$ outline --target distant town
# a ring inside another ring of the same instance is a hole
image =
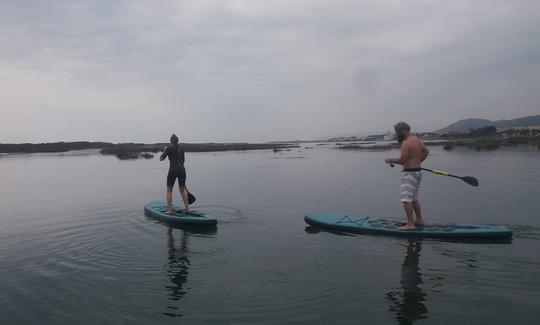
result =
[[[464,132],[450,132],[446,133],[430,132],[420,132],[414,133],[420,138],[426,140],[464,139],[475,138],[481,136],[487,136],[489,137],[498,136],[502,138],[507,138],[529,136],[537,137],[540,136],[540,125],[533,126],[510,128],[498,128],[491,126],[475,129],[471,129]],[[328,139],[325,141],[334,142],[353,142],[360,141],[364,142],[377,141],[395,141],[395,134],[391,132],[386,132],[386,133],[370,135],[363,137],[352,136],[348,137],[336,137]]]
[[[514,119],[493,121],[485,119],[463,119],[455,122],[442,129],[432,132],[415,132],[419,137],[426,140],[463,139],[483,137],[496,137],[505,138],[531,136],[535,137],[540,135],[540,115],[533,115]],[[354,136],[344,137],[335,137],[327,140],[333,142],[370,141],[390,141],[395,140],[393,131],[384,133],[376,134],[361,137]]]

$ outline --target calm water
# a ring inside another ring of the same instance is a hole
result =
[[[167,164],[152,160],[122,161],[92,152],[0,156],[0,280],[0,324],[63,323],[121,324],[198,323],[249,324],[359,324],[538,324],[540,317],[540,151],[535,148],[479,152],[463,149],[447,152],[435,147],[425,166],[478,177],[481,185],[476,189],[459,180],[425,173],[421,196],[427,222],[454,222],[508,225],[516,232],[512,243],[472,243],[406,239],[328,232],[306,227],[302,217],[310,209],[403,218],[399,196],[399,170],[386,167],[382,160],[389,154],[396,156],[398,152],[349,152],[313,145],[314,149],[299,149],[278,153],[270,151],[187,154],[188,186],[198,199],[197,209],[215,214],[220,220],[214,231],[202,232],[172,228],[143,216],[143,205],[150,200],[163,199]]]

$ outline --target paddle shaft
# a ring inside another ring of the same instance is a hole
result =
[[[462,177],[450,174],[446,172],[438,170],[425,168],[420,168],[423,170],[428,171],[435,174],[446,176],[462,179]]]
[[[466,176],[462,177],[450,174],[447,172],[439,170],[433,169],[423,168],[419,168],[422,170],[428,171],[434,174],[440,175],[447,176],[463,180],[464,181],[470,185],[475,186],[475,187],[479,185],[479,183],[477,179],[473,177],[469,176]],[[390,167],[394,167],[395,163],[390,163]]]

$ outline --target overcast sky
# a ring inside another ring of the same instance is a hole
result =
[[[390,130],[395,122],[406,119],[417,131],[432,131],[462,118],[476,117],[492,119],[512,118],[540,113],[540,0],[323,0],[146,1],[138,0],[46,1],[0,0],[0,142],[33,142],[85,140],[165,142],[173,131],[185,142],[265,141],[287,139],[311,139],[326,136]]]

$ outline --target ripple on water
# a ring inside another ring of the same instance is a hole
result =
[[[95,316],[96,321],[118,319],[151,323],[156,321],[156,315],[166,318],[179,317],[200,322],[259,323],[263,320],[290,319],[309,322],[327,308],[344,311],[354,305],[351,300],[364,299],[359,290],[382,286],[379,298],[384,299],[385,290],[391,290],[390,296],[401,299],[405,294],[398,275],[394,282],[387,282],[385,265],[391,262],[396,269],[407,261],[408,240],[308,230],[300,214],[293,212],[283,212],[278,215],[271,209],[243,209],[214,205],[196,207],[218,216],[218,228],[212,231],[198,231],[170,226],[144,216],[142,209],[126,209],[111,201],[98,207],[71,209],[68,216],[64,209],[42,211],[41,216],[29,215],[10,229],[14,232],[2,239],[2,252],[9,251],[4,270],[11,275],[4,279],[1,301],[14,315],[30,309],[57,322]],[[517,239],[511,245],[487,244],[481,245],[423,240],[417,275],[423,279],[415,285],[429,294],[441,294],[453,289],[472,288],[478,293],[493,295],[516,294],[525,302],[536,298],[540,289],[537,279],[538,261],[524,255],[522,246],[538,240],[538,229],[525,227],[515,230]],[[355,278],[356,272],[369,279],[367,284]]]
[[[536,240],[540,240],[540,228],[538,227],[529,226],[523,225],[515,225],[510,227],[512,230],[514,234],[514,238],[520,238]]]
[[[540,285],[537,280],[537,271],[540,266],[540,261],[531,260],[529,255],[520,248],[523,242],[514,240],[511,244],[487,244],[431,243],[431,248],[434,254],[433,262],[425,269],[426,278],[432,283],[437,285],[433,287],[439,292],[449,288],[457,288],[464,287],[468,289],[474,288],[472,295],[499,295],[504,296],[515,295],[514,301],[520,300],[527,301],[538,296]]]
[[[69,310],[68,306],[73,307],[74,301],[68,297],[76,297],[82,292],[92,292],[96,279],[103,280],[103,270],[115,265],[108,257],[111,251],[104,248],[116,245],[114,236],[121,225],[121,221],[125,218],[126,212],[112,207],[102,206],[101,208],[40,211],[34,219],[29,218],[16,225],[16,230],[9,245],[13,247],[7,260],[7,265],[14,267],[14,274],[4,279],[6,298],[15,305],[30,306],[37,311],[49,304],[54,303],[55,308],[53,313],[45,311],[46,314],[62,313]]]

